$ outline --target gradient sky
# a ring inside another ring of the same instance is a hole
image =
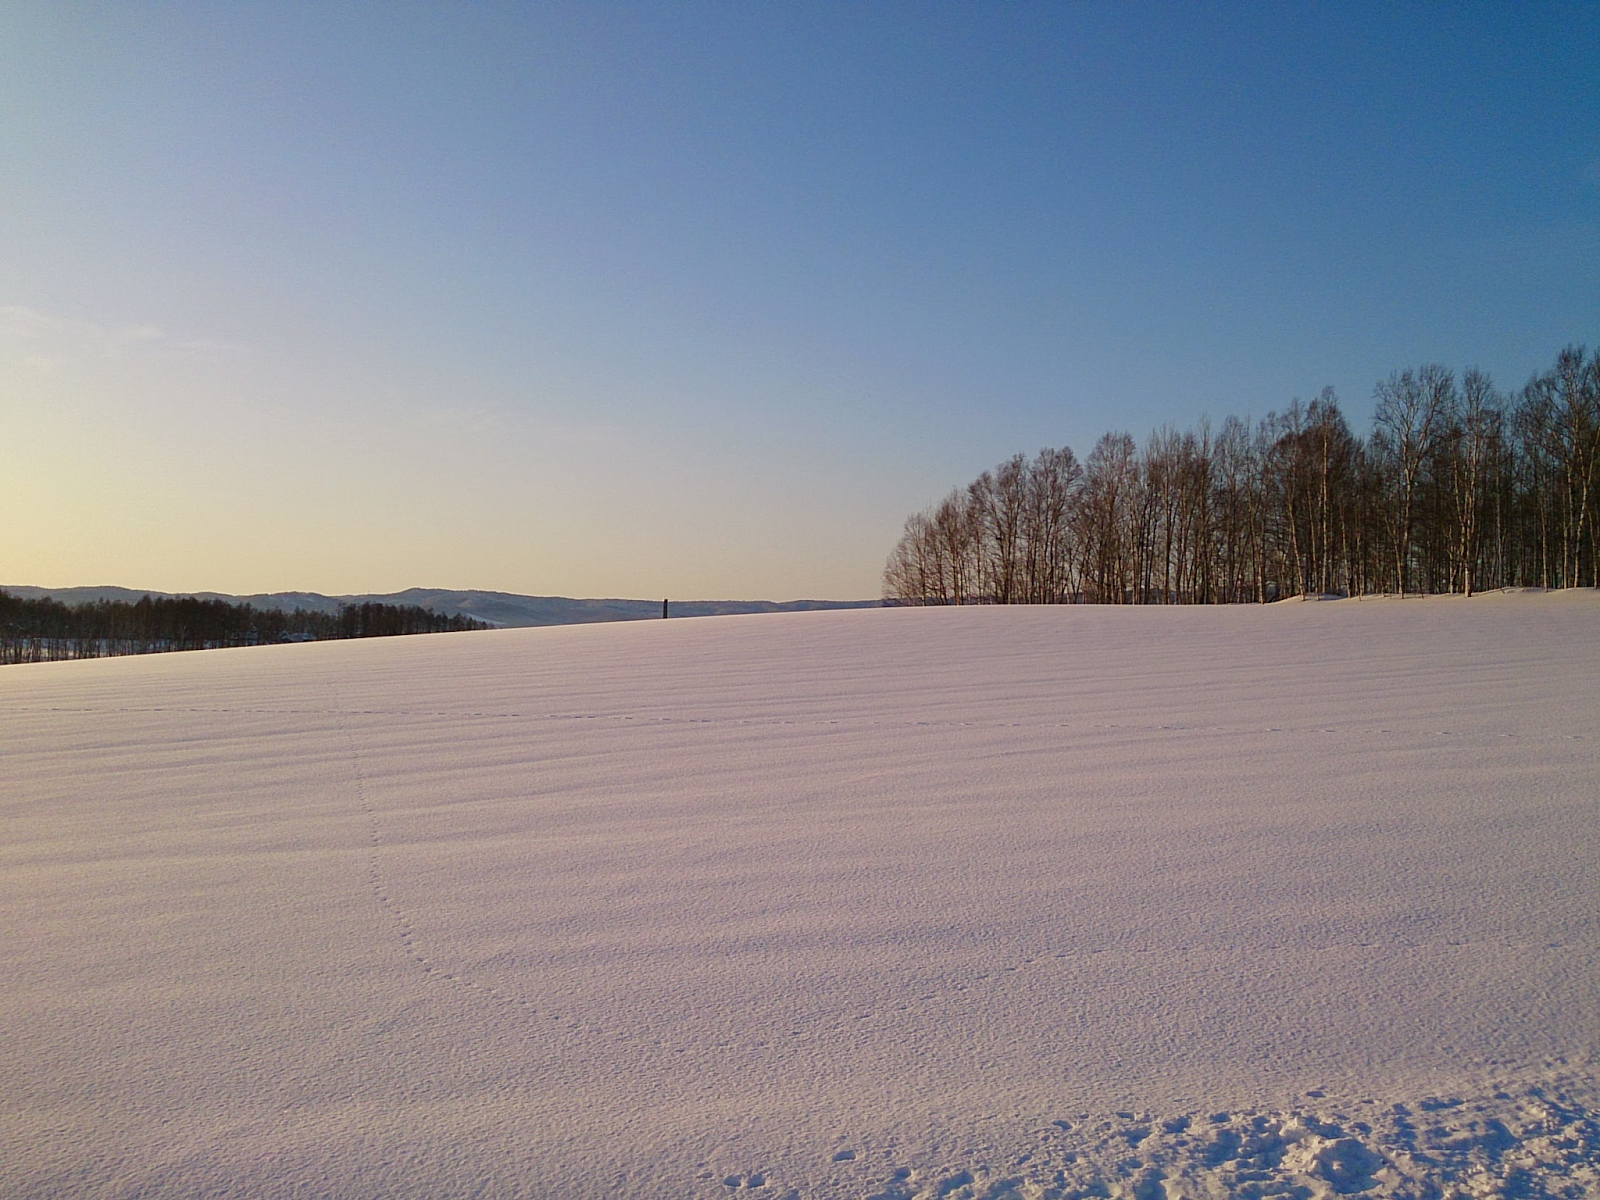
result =
[[[1600,4],[1344,4],[80,4],[11,0],[0,22],[0,583],[113,584],[169,590],[380,592],[417,585],[587,596],[870,598],[905,517],[1012,453],[1067,443],[1083,456],[1102,432],[1262,414],[1334,385],[1356,430],[1367,431],[1374,382],[1407,364],[1481,365],[1504,387],[1519,386],[1567,343],[1600,343]]]

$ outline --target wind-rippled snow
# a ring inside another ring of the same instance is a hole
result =
[[[1600,754],[1600,595],[1576,592],[1213,608],[999,608],[865,610],[469,633],[14,667],[1,670],[0,1196],[867,1196],[1600,1195]]]

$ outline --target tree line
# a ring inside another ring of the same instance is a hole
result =
[[[1011,458],[909,520],[884,569],[884,598],[900,604],[1029,603],[1259,603],[1296,594],[1465,593],[1507,586],[1596,587],[1600,550],[1600,358],[1580,346],[1563,349],[1552,366],[1509,395],[1476,368],[1457,375],[1437,364],[1397,371],[1376,386],[1373,428],[1364,440],[1351,432],[1332,389],[1253,424],[1230,415],[1218,428],[1158,429],[1141,448],[1127,432],[1104,434],[1083,463],[1066,447]]]
[[[342,605],[337,613],[262,608],[194,597],[143,597],[136,602],[106,601],[67,605],[49,598],[23,599],[0,590],[0,664],[8,664],[266,644],[275,642],[341,639],[487,629],[490,625],[462,616],[446,616],[421,607],[379,604]]]

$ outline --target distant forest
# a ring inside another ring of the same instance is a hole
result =
[[[1031,460],[1020,453],[909,520],[884,572],[884,600],[902,604],[1033,603],[1259,603],[1298,594],[1465,593],[1506,586],[1595,587],[1600,553],[1600,357],[1571,346],[1519,391],[1504,395],[1476,368],[1460,375],[1438,364],[1402,370],[1377,385],[1374,425],[1366,440],[1351,433],[1332,389],[1251,425],[1231,415],[1217,428],[1158,429],[1141,449],[1127,432],[1104,434],[1081,465],[1070,448],[1045,449]]]
[[[445,616],[420,607],[404,607],[373,603],[344,606],[335,614],[296,610],[266,609],[192,597],[143,598],[136,602],[108,601],[69,606],[48,598],[23,600],[0,589],[0,664],[9,664],[256,645],[278,642],[341,639],[487,629],[491,626],[462,616]]]

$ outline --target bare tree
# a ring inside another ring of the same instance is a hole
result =
[[[904,531],[887,564],[884,579],[884,597],[901,603],[943,605],[968,603],[975,597],[979,567],[979,529],[966,492],[954,491],[931,510],[909,517]]]
[[[911,603],[1053,603],[1072,598],[1105,603],[1259,602],[1292,592],[1465,591],[1516,583],[1573,586],[1600,583],[1600,358],[1571,346],[1510,401],[1496,393],[1487,375],[1470,368],[1457,388],[1453,372],[1438,364],[1400,371],[1378,385],[1374,429],[1366,442],[1350,433],[1331,387],[1306,406],[1297,401],[1253,426],[1228,416],[1214,438],[1204,422],[1196,430],[1159,429],[1141,450],[1128,433],[1105,434],[1081,468],[1070,449],[1043,450],[1032,460],[1017,454],[909,522],[885,569],[885,596]]]
[[[1259,493],[1259,467],[1249,426],[1238,418],[1231,416],[1225,419],[1216,439],[1214,454],[1217,564],[1215,569],[1220,579],[1218,598],[1226,602],[1260,600],[1258,519],[1260,514]]]
[[[1597,502],[1600,492],[1600,356],[1587,356],[1582,346],[1569,346],[1560,353],[1554,367],[1531,381],[1525,393],[1524,432],[1531,452],[1548,471],[1547,485],[1551,492],[1546,505],[1546,522],[1554,542],[1549,555],[1556,586],[1570,587],[1596,583],[1597,539]]]
[[[1072,523],[1073,511],[1080,498],[1083,472],[1071,448],[1042,449],[1028,469],[1023,529],[1025,598],[1030,603],[1063,603],[1077,590],[1076,575],[1079,558]]]
[[[1452,408],[1453,374],[1440,364],[1430,364],[1418,369],[1404,369],[1377,385],[1374,444],[1386,464],[1391,485],[1390,533],[1397,589],[1403,594],[1408,590],[1416,508],[1419,491],[1436,446],[1445,415]]]
[[[1028,463],[1025,455],[1017,454],[991,471],[985,471],[968,488],[969,501],[975,520],[979,523],[982,567],[981,592],[994,603],[1005,604],[1020,602],[1025,596],[1023,551],[1025,514],[1028,508]]]
[[[1460,391],[1452,395],[1438,449],[1448,490],[1448,534],[1452,553],[1451,584],[1470,596],[1480,580],[1478,565],[1481,555],[1483,514],[1490,502],[1493,470],[1502,436],[1502,404],[1488,376],[1474,367],[1463,373]]]
[[[1085,467],[1083,502],[1079,509],[1079,534],[1085,557],[1084,589],[1086,597],[1100,603],[1124,603],[1132,599],[1137,579],[1137,522],[1142,490],[1136,444],[1129,434],[1104,434],[1091,452]]]

